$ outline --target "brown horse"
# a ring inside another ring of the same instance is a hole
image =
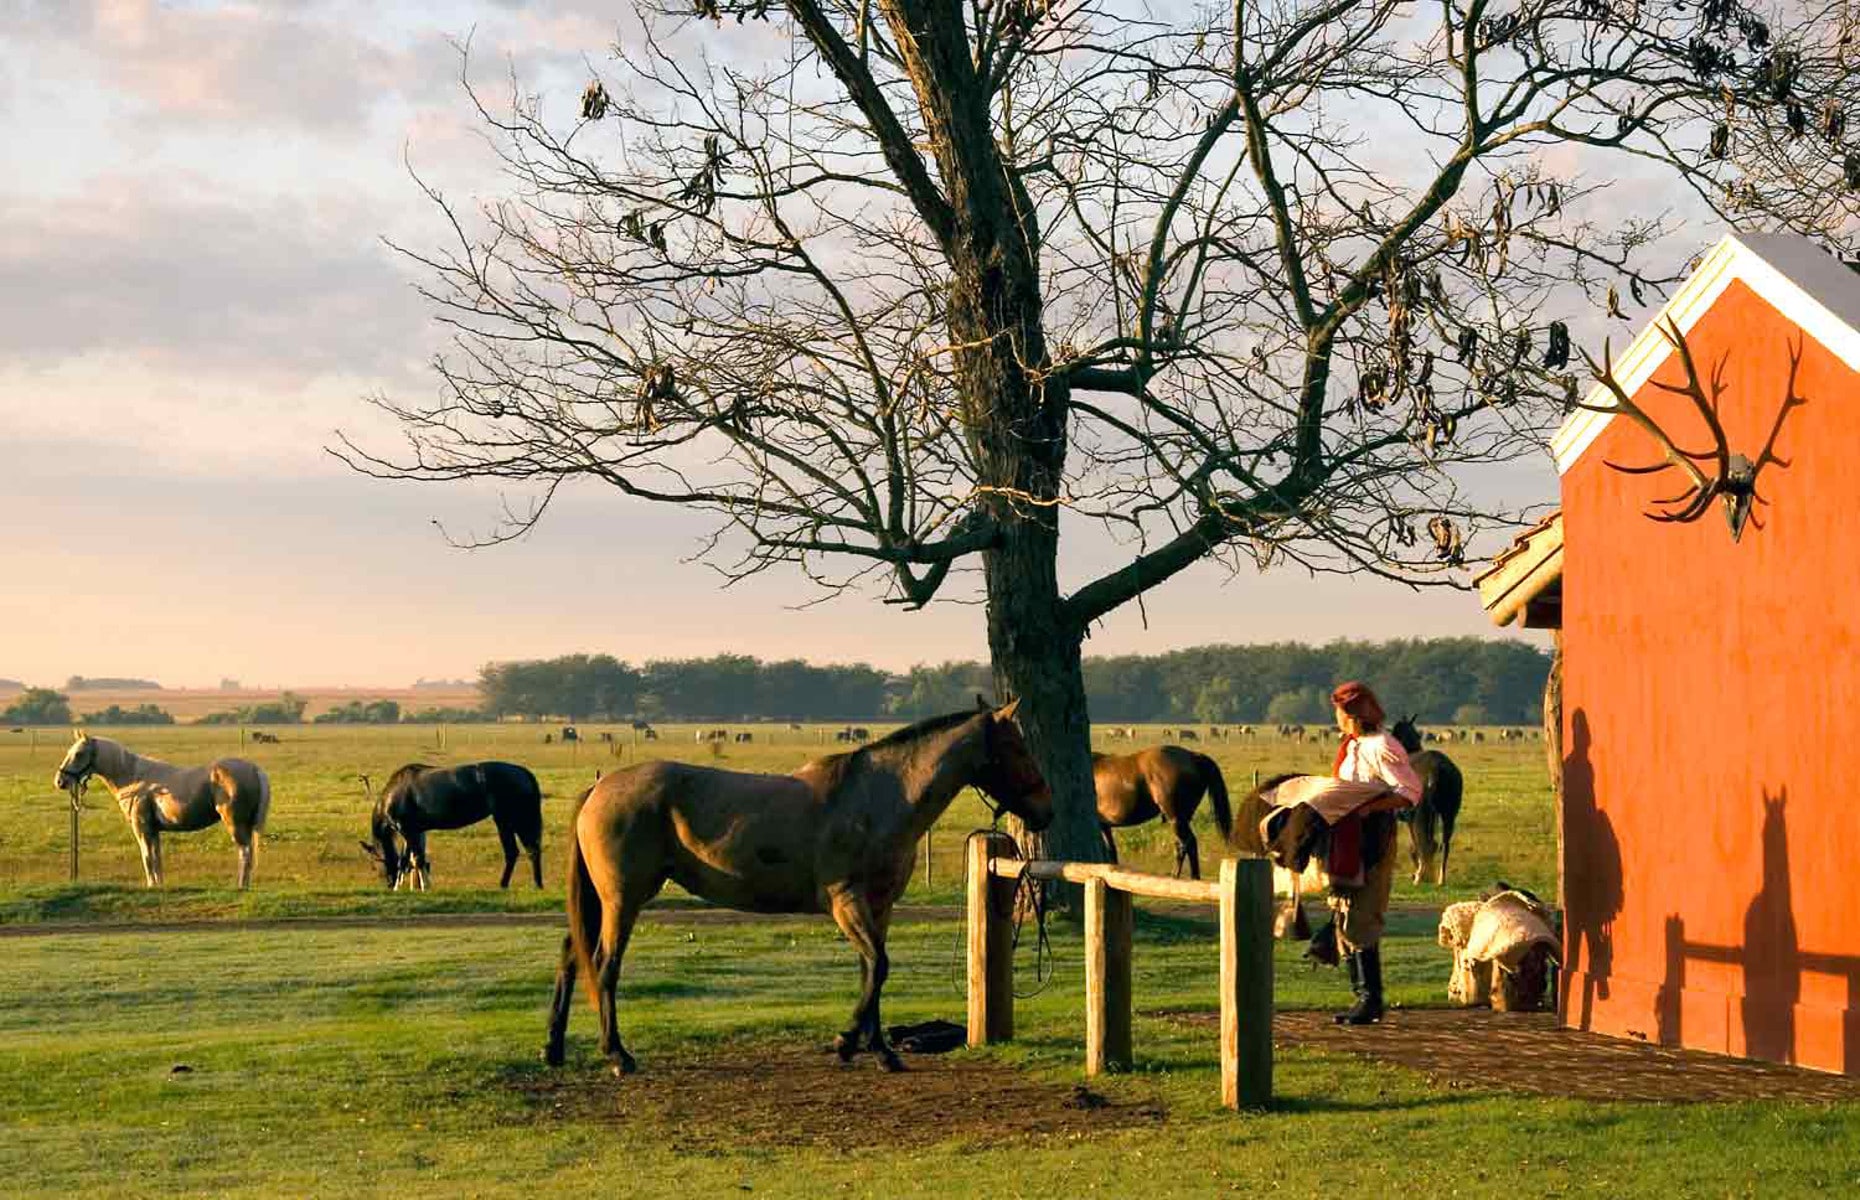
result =
[[[912,874],[916,844],[964,787],[975,787],[1037,831],[1051,823],[1051,794],[1013,721],[1017,702],[997,710],[984,706],[909,726],[855,751],[815,760],[788,776],[740,773],[666,761],[642,764],[604,776],[582,799],[572,820],[566,894],[568,923],[551,1008],[545,1060],[559,1066],[572,990],[579,970],[601,1019],[601,1049],[619,1075],[637,1069],[617,1030],[617,987],[624,953],[640,912],[668,880],[713,903],[750,912],[829,912],[862,960],[863,990],[850,1027],[834,1043],[843,1062],[869,1048],[888,1071],[903,1067],[882,1036],[879,996],[891,965],[884,945],[892,909]]]
[[[1210,757],[1169,744],[1119,756],[1092,754],[1097,810],[1102,834],[1110,861],[1118,861],[1112,828],[1137,825],[1159,817],[1172,825],[1176,841],[1175,875],[1179,877],[1186,862],[1193,879],[1200,878],[1197,840],[1190,823],[1205,793],[1210,798],[1217,826],[1224,839],[1232,840],[1233,822],[1224,778],[1217,764]]]
[[[54,786],[70,792],[95,774],[108,782],[141,848],[147,886],[156,887],[164,881],[159,839],[162,832],[192,832],[220,822],[226,826],[238,850],[237,886],[242,889],[250,886],[256,842],[268,816],[270,789],[266,773],[250,761],[225,757],[203,767],[185,768],[137,755],[113,740],[78,733],[56,773]]]

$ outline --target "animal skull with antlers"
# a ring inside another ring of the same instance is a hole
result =
[[[1659,389],[1689,398],[1699,411],[1715,443],[1712,451],[1696,452],[1682,449],[1632,400],[1614,374],[1610,348],[1606,341],[1600,366],[1585,350],[1582,355],[1594,377],[1613,395],[1612,405],[1579,405],[1591,411],[1627,416],[1655,439],[1664,454],[1663,461],[1632,467],[1609,462],[1608,467],[1629,474],[1653,474],[1676,468],[1692,482],[1679,494],[1654,501],[1660,508],[1644,515],[1661,522],[1689,523],[1702,517],[1715,497],[1721,500],[1733,540],[1740,540],[1745,523],[1752,522],[1753,503],[1769,503],[1757,492],[1757,478],[1764,466],[1774,463],[1786,469],[1790,463],[1774,456],[1775,443],[1789,411],[1808,402],[1795,389],[1804,345],[1799,337],[1789,349],[1790,363],[1784,398],[1761,451],[1754,460],[1730,451],[1719,415],[1719,399],[1724,390],[1722,357],[1712,372],[1709,394],[1701,381],[1688,343],[1674,320],[1669,317],[1655,326],[1678,354],[1686,376],[1684,384],[1652,383]],[[1713,469],[1710,475],[1698,464],[1709,462]]]

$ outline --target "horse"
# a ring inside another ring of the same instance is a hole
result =
[[[1180,877],[1185,862],[1193,879],[1200,879],[1197,838],[1190,825],[1204,794],[1210,797],[1217,826],[1225,840],[1233,837],[1233,822],[1224,778],[1217,764],[1208,756],[1168,744],[1125,755],[1092,754],[1092,764],[1100,829],[1111,863],[1118,862],[1112,828],[1138,825],[1156,818],[1171,823],[1176,839],[1175,876]]]
[[[393,773],[372,803],[371,840],[361,842],[362,849],[380,865],[388,887],[397,891],[403,882],[421,891],[430,887],[430,864],[425,850],[428,831],[460,829],[489,817],[494,821],[505,859],[499,887],[508,888],[521,842],[531,862],[535,886],[542,888],[541,847],[541,790],[532,772],[518,765],[491,761],[440,768],[421,763],[406,764]],[[361,776],[365,791],[370,786],[367,775]]]
[[[1389,732],[1409,753],[1411,763],[1422,783],[1422,797],[1419,804],[1399,813],[1399,817],[1408,825],[1411,858],[1413,865],[1412,881],[1420,884],[1438,853],[1435,883],[1444,886],[1453,832],[1463,799],[1463,777],[1459,768],[1443,751],[1422,749],[1422,739],[1415,725],[1415,715],[1409,714],[1394,723]]]
[[[238,851],[237,887],[243,890],[251,885],[255,848],[268,816],[271,794],[267,773],[246,759],[222,758],[202,767],[181,767],[133,753],[119,742],[78,732],[55,774],[55,787],[71,793],[94,775],[107,781],[141,849],[146,885],[153,888],[165,882],[159,842],[161,832],[194,832],[218,822],[226,826]]]
[[[973,786],[1038,832],[1053,820],[1051,793],[1014,720],[1018,700],[1002,708],[980,707],[918,722],[857,749],[808,762],[791,775],[750,774],[662,760],[611,772],[584,794],[571,821],[566,892],[567,926],[551,1005],[544,1061],[560,1066],[570,1002],[578,971],[599,1014],[601,1048],[618,1076],[638,1069],[617,1031],[617,988],[623,957],[639,914],[669,879],[699,898],[746,912],[828,912],[861,959],[863,988],[850,1025],[833,1043],[842,1063],[869,1049],[886,1071],[904,1066],[886,1042],[879,1016],[881,991],[891,968],[885,942],[893,907],[911,876],[918,842],[963,788]]]

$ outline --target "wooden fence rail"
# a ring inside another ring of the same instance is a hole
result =
[[[1132,1066],[1132,945],[1134,896],[1217,904],[1219,933],[1220,1054],[1223,1104],[1234,1109],[1263,1107],[1271,1099],[1273,970],[1271,870],[1265,859],[1223,860],[1218,882],[1178,880],[1110,865],[1020,859],[1011,838],[995,833],[970,839],[967,849],[968,1040],[972,1046],[1011,1040],[1013,1033],[1012,953],[1015,896],[1021,876],[1082,883],[1085,901],[1086,1066],[1088,1076]]]

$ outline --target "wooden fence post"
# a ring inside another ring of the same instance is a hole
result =
[[[990,870],[990,858],[1018,858],[1014,842],[1003,834],[991,834],[969,837],[965,844],[967,884],[967,1041],[971,1047],[1009,1040],[1013,1037],[1012,938],[1012,913],[1016,885],[1013,879],[996,878]]]
[[[1132,1065],[1132,945],[1133,911],[1132,895],[1110,887],[1103,878],[1091,878],[1084,883],[1085,980],[1086,988],[1086,1074],[1091,1075],[1127,1069]]]
[[[1263,1107],[1272,1099],[1273,950],[1271,868],[1264,858],[1224,859],[1220,868],[1219,907],[1220,953],[1220,1051],[1223,1105],[1232,1109]]]

